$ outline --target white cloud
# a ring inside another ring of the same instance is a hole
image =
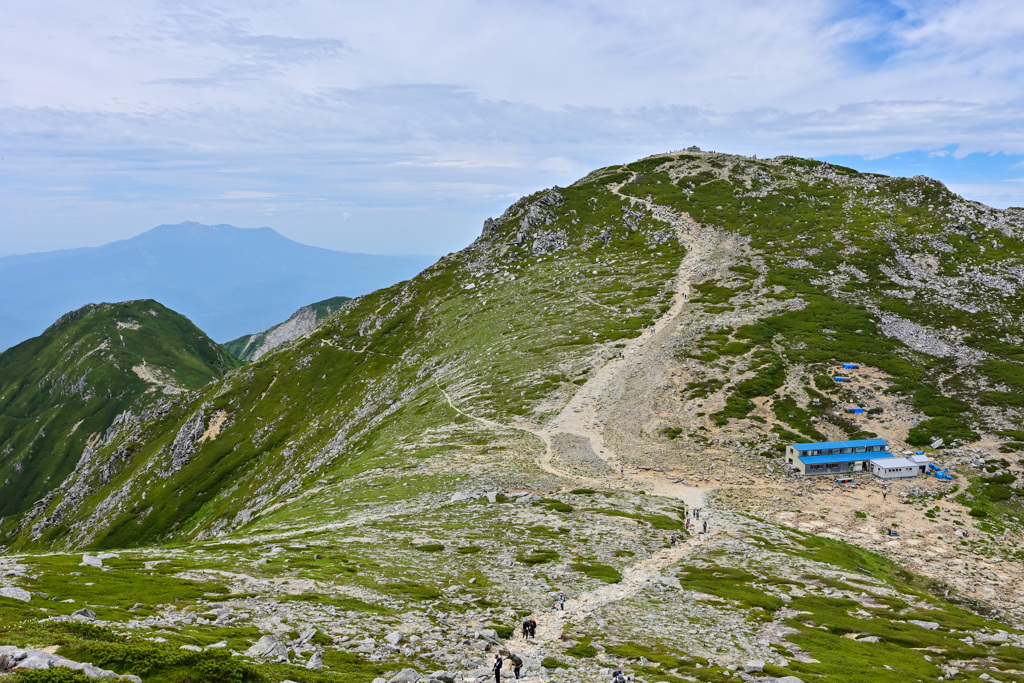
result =
[[[6,215],[0,250],[82,243],[84,229],[114,234],[192,217],[250,225],[272,212],[281,229],[336,248],[358,241],[366,251],[401,240],[411,211],[418,217],[416,244],[430,245],[421,220],[427,213],[441,249],[457,248],[512,197],[552,184],[566,184],[592,168],[690,144],[747,154],[857,154],[876,158],[915,148],[962,159],[974,152],[1024,154],[1024,4],[999,0],[948,0],[853,4],[839,0],[620,3],[607,0],[499,3],[459,0],[442,3],[298,1],[278,3],[176,0],[115,0],[93,5],[42,0],[5,11],[5,40],[0,43],[0,208]],[[1000,181],[968,186],[996,197]]]

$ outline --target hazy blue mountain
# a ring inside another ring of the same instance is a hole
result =
[[[58,251],[0,258],[0,350],[42,333],[58,317],[85,304],[152,298],[187,316],[214,339],[224,341],[277,324],[303,305],[335,296],[358,296],[411,277],[436,259],[426,256],[382,256],[340,252],[304,245],[286,238],[270,228],[241,229],[228,225],[209,226],[188,222],[177,225],[162,225],[137,236],[98,247]]]

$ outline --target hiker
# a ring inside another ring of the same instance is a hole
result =
[[[524,640],[530,638],[530,621],[532,621],[528,618],[523,620],[522,627],[522,634]]]
[[[501,670],[503,665],[503,661],[500,654],[495,654],[494,662],[492,667],[495,675],[495,683],[501,683]]]
[[[563,594],[559,593],[558,599],[559,609],[564,611],[565,598]]]
[[[626,683],[626,679],[623,673],[620,669],[616,669],[612,675],[612,683]]]
[[[676,536],[677,535],[673,534],[670,537],[670,547],[674,547],[676,544]]]
[[[518,680],[520,677],[520,671],[523,664],[523,660],[517,655],[511,652],[509,658],[511,660],[513,667],[515,678]]]
[[[883,490],[883,501],[885,501],[886,500],[887,492],[886,490]]]
[[[703,522],[703,533],[707,535],[707,531],[708,525],[706,518]]]
[[[529,621],[530,623],[530,636],[535,639],[536,636],[537,622],[533,619],[531,617]]]
[[[685,524],[685,528],[687,532],[690,530],[690,526],[691,522],[690,517],[686,517]]]
[[[702,509],[698,508],[694,510],[695,514],[695,518],[699,520],[700,518],[700,514],[701,510]]]

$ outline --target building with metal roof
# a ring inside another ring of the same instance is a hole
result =
[[[786,450],[786,461],[805,475],[826,474],[840,474],[864,471],[871,460],[894,458],[893,454],[888,451],[888,443],[882,439],[857,440],[795,444],[790,444]]]

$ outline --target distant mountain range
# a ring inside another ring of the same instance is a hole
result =
[[[208,226],[190,221],[176,225],[162,225],[135,237],[92,248],[75,249],[0,258],[0,350],[40,334],[60,316],[87,304],[153,298],[188,317],[215,339],[223,342],[278,324],[302,306],[336,296],[357,296],[410,278],[437,259],[429,256],[383,256],[339,252],[300,244],[286,238],[270,228],[242,229],[227,225]]]

